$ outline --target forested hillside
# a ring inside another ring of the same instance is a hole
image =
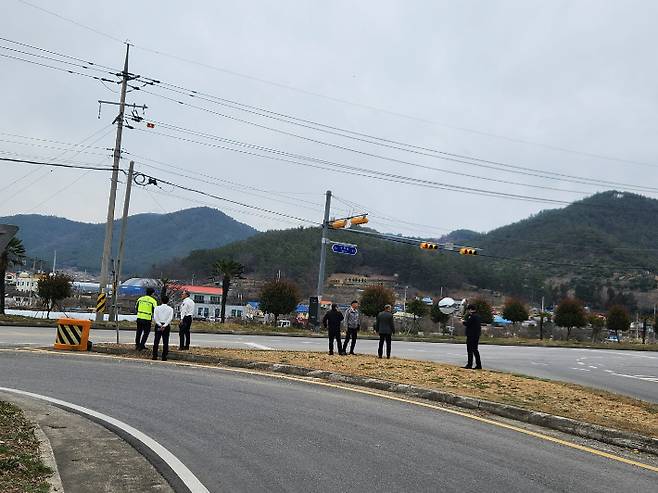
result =
[[[243,239],[255,234],[256,230],[231,218],[218,210],[205,207],[199,207],[166,214],[137,214],[129,217],[126,244],[126,253],[123,272],[127,275],[134,274],[143,275],[156,264],[175,257],[188,255],[190,251],[201,248],[212,248]],[[58,266],[93,272],[99,271],[106,225],[77,222],[53,216],[33,215],[0,216],[0,223],[13,224],[20,227],[18,235],[25,246],[29,256],[44,259],[50,265],[56,250]],[[120,221],[114,221],[114,251],[117,251],[120,226]]]
[[[417,247],[341,231],[331,231],[331,240],[358,243],[359,253],[354,257],[328,254],[327,271],[398,275],[401,282],[432,291],[442,286],[455,287],[469,285],[525,296],[531,291],[536,298],[543,294],[548,300],[561,296],[571,289],[587,301],[603,303],[609,289],[618,292],[653,289],[655,285],[653,274],[658,268],[658,246],[654,243],[658,235],[658,201],[637,195],[606,191],[560,209],[545,211],[519,222],[483,234],[461,229],[441,239],[480,247],[482,256],[465,257],[449,252],[421,250]],[[300,228],[262,233],[245,240],[215,249],[197,251],[175,263],[159,266],[175,277],[207,276],[214,261],[219,258],[233,258],[246,265],[248,275],[263,278],[273,278],[279,270],[288,278],[296,279],[306,290],[311,290],[316,280],[320,239],[320,228]]]

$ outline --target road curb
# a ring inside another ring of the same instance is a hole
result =
[[[514,406],[417,386],[368,377],[356,376],[279,363],[270,363],[229,358],[222,358],[186,353],[169,353],[169,360],[173,360],[214,365],[219,364],[232,367],[254,369],[291,375],[316,378],[400,394],[410,397],[426,399],[468,409],[484,411],[499,416],[555,430],[617,446],[652,454],[658,455],[658,439],[630,432],[613,429],[568,418]],[[134,354],[131,350],[106,346],[94,346],[93,352],[117,355]]]
[[[51,475],[47,480],[49,487],[49,493],[64,493],[62,482],[58,467],[56,462],[52,445],[50,441],[39,424],[35,420],[31,420],[35,426],[34,433],[39,443],[39,449],[42,461],[47,466],[53,471]]]

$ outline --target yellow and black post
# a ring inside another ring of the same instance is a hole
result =
[[[56,341],[54,345],[55,349],[86,351],[92,347],[89,341],[89,334],[91,326],[91,321],[87,320],[69,319],[66,318],[57,320],[57,330]]]
[[[107,302],[107,297],[106,293],[102,292],[98,294],[96,308],[96,313],[104,313],[106,308]]]

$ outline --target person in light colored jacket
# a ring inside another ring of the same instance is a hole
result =
[[[342,351],[345,355],[348,343],[351,338],[350,355],[355,355],[354,350],[357,338],[357,334],[361,323],[361,315],[358,309],[359,305],[358,301],[354,300],[346,311],[344,316],[346,328],[346,334],[343,345]]]
[[[190,333],[195,304],[193,300],[191,299],[188,291],[182,291],[182,301],[180,307],[180,313],[179,336],[180,341],[179,348],[181,350],[189,350],[190,340]]]
[[[156,307],[154,311],[153,318],[155,325],[155,334],[152,359],[157,361],[158,355],[158,351],[160,340],[163,340],[162,360],[166,362],[169,348],[170,325],[173,318],[174,312],[172,307],[167,304],[169,300],[168,296],[163,295],[161,299],[161,304]]]

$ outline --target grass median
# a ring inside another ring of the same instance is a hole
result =
[[[452,365],[396,358],[388,360],[369,355],[339,356],[315,352],[251,350],[212,348],[193,348],[184,353],[200,355],[216,359],[218,365],[222,365],[222,360],[240,360],[287,364],[351,375],[363,376],[419,386],[516,406],[566,417],[611,428],[639,433],[647,436],[658,437],[658,405],[635,399],[578,385],[489,370],[468,370]],[[126,356],[143,359],[150,358],[150,350],[138,354],[129,345],[120,346]],[[169,359],[174,359],[179,350],[171,350]]]
[[[53,471],[42,462],[39,449],[39,443],[34,433],[34,427],[25,417],[20,409],[9,403],[0,400],[0,490],[4,493],[47,493],[50,488],[47,479]]]

